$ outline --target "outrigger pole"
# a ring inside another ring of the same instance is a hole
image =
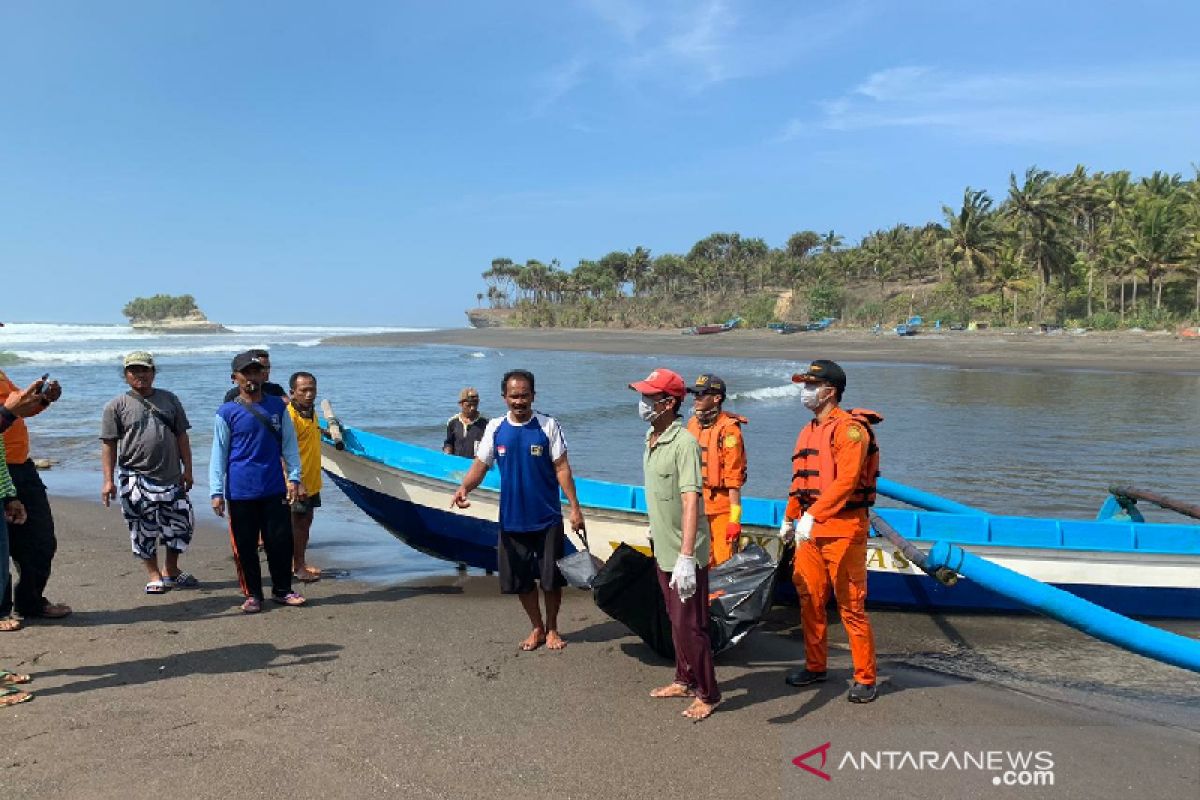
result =
[[[1137,500],[1145,500],[1161,507],[1193,518],[1200,519],[1200,505],[1189,504],[1160,494],[1130,486],[1118,485],[1113,485],[1108,489],[1111,495],[1126,513],[1137,521],[1141,516],[1135,507]]]
[[[1200,672],[1200,641],[1137,621],[1092,603],[1069,592],[1044,583],[972,554],[949,542],[937,542],[928,554],[928,564],[932,569],[946,568],[997,594],[1064,623],[1098,639],[1105,641],[1146,657],[1196,672]]]

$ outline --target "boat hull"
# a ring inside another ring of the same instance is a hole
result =
[[[462,471],[438,479],[323,444],[323,465],[327,475],[357,506],[404,543],[430,556],[486,570],[497,569],[499,496],[495,489],[482,487],[472,494],[470,508],[451,508],[454,490],[470,462],[462,459]],[[973,553],[1123,614],[1147,617],[1200,618],[1200,554],[1137,553],[968,544]],[[872,537],[868,545],[868,594],[870,605],[906,608],[1013,612],[1023,610],[1012,602],[964,579],[953,587],[942,586],[913,565],[884,539]],[[620,542],[650,551],[647,519],[644,512],[585,507],[590,551],[605,560]],[[763,546],[777,558],[782,545],[774,528],[745,525],[746,538]],[[903,530],[913,512],[897,509],[877,509],[884,518]],[[584,548],[577,534],[568,533],[568,553]],[[787,581],[780,581],[782,599],[795,599],[794,591]]]

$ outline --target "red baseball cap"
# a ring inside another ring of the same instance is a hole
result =
[[[630,388],[642,394],[651,394],[664,393],[676,397],[683,398],[686,392],[686,387],[683,378],[677,373],[665,368],[659,368],[651,372],[644,381],[629,384]]]

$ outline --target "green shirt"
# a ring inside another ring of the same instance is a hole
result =
[[[701,451],[698,441],[682,426],[681,420],[677,419],[661,433],[654,446],[649,445],[652,430],[647,432],[643,464],[644,468],[646,503],[653,537],[654,551],[660,569],[669,572],[673,570],[681,548],[683,536],[682,525],[683,507],[681,495],[685,493],[696,493],[698,501],[697,529],[694,553],[698,569],[707,566],[709,559],[709,531],[701,494],[702,488]]]
[[[0,499],[15,499],[18,495],[10,476],[5,458],[6,454],[3,438],[0,436]],[[6,553],[3,557],[7,558]]]

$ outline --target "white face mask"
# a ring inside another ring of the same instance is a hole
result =
[[[802,403],[807,409],[815,411],[821,407],[824,402],[820,397],[821,392],[824,387],[820,386],[813,386],[803,385],[800,390],[800,398]]]
[[[651,423],[660,415],[654,411],[654,405],[643,398],[639,398],[639,415],[644,422]]]

